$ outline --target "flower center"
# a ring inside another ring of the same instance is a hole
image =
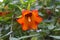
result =
[[[31,19],[32,13],[28,13],[30,14],[26,14],[25,17],[28,21],[29,22],[31,22]]]

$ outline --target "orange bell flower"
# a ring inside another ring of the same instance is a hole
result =
[[[41,22],[42,22],[43,19],[38,15],[38,10],[31,10],[33,11],[27,10],[22,10],[22,17],[21,17],[18,19],[17,20],[18,23],[22,25],[22,30],[26,31],[27,30],[31,29],[36,30],[38,29],[37,25]]]

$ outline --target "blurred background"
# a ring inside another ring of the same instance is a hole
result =
[[[60,40],[60,0],[0,0],[0,40]],[[21,14],[21,10],[23,9],[27,9],[27,7],[30,2],[30,7],[29,8],[30,10],[37,9],[38,9],[39,13],[39,15],[43,18],[43,22],[41,22],[38,26],[38,30],[34,31],[34,30],[23,31],[21,28],[21,25],[15,20],[18,19]]]

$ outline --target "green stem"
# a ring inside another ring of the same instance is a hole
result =
[[[30,3],[28,3],[27,10],[30,10]]]
[[[22,10],[22,8],[20,6],[16,5],[19,9],[21,12]]]

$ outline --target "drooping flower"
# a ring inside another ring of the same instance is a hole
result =
[[[21,17],[18,19],[17,20],[18,23],[22,25],[22,30],[26,31],[27,30],[31,29],[36,30],[39,28],[37,27],[40,22],[42,22],[43,19],[38,15],[38,10],[31,10],[33,11],[27,10],[22,10],[22,17]]]
[[[4,12],[0,12],[0,16],[4,16],[10,13],[11,12],[8,11]]]

